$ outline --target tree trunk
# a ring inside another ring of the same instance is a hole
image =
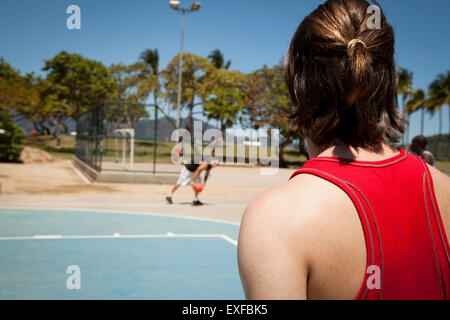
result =
[[[448,153],[448,160],[450,160],[450,105],[448,109],[449,113],[448,111],[449,117],[449,126],[448,141],[447,147]]]
[[[39,124],[41,128],[41,133],[44,135],[50,135],[50,129],[45,125],[46,119],[44,118],[39,121]]]
[[[64,116],[60,116],[58,120],[59,123],[63,129],[63,133],[66,134],[69,132],[69,128],[64,119]]]
[[[192,115],[193,109],[193,104],[189,104],[188,109],[189,107],[189,112],[187,117],[186,120],[186,129],[193,137],[193,131],[192,133],[193,125],[193,119]]]
[[[125,111],[126,120],[128,125],[128,126],[132,128],[132,120],[129,115],[127,111]]]
[[[304,155],[307,159],[308,161],[309,159],[309,153],[307,151],[305,144],[305,139],[301,138],[299,140],[299,146],[298,150],[300,154],[300,155]]]
[[[220,125],[222,137],[224,137],[225,139],[226,129],[224,124],[224,120],[222,116],[220,119]]]
[[[442,121],[443,123],[442,110],[443,109],[442,106],[439,110],[439,131],[436,144],[437,145],[436,152],[435,156],[437,157],[438,156],[440,140],[441,140],[442,130]]]
[[[33,126],[36,133],[39,133],[40,131],[40,129],[38,123],[39,122],[33,121]]]
[[[154,91],[153,97],[154,95],[154,104],[157,105],[158,105],[158,100],[157,102],[158,97],[157,99],[158,94],[158,90],[156,88]]]
[[[406,141],[404,147],[405,145],[405,150],[407,149],[407,145],[409,144],[410,126],[410,115],[408,112],[407,119],[408,123],[406,135]]]
[[[287,145],[291,143],[291,140],[286,140],[280,144],[279,147],[279,164],[281,168],[286,168],[287,166],[287,164],[285,160],[283,155],[284,149]]]
[[[406,116],[406,111],[405,109],[406,105],[405,107],[406,96],[407,95],[403,94],[402,99],[402,110],[403,116]],[[403,148],[406,148],[406,143],[405,138],[406,134],[404,132],[402,140]],[[407,123],[407,124],[409,128],[409,123]]]
[[[425,109],[423,108],[421,108],[421,134],[423,137],[424,133],[424,123]]]
[[[56,140],[56,147],[59,148],[61,143],[60,135],[64,130],[58,122],[53,118],[50,120],[54,127],[52,134],[53,136]]]
[[[203,132],[206,131],[208,126],[211,119],[209,117],[206,122],[203,124],[202,122],[202,128]]]

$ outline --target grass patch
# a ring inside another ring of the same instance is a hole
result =
[[[73,156],[74,152],[75,141],[75,137],[71,136],[63,135],[59,137],[61,141],[60,146],[61,147],[57,147],[57,140],[52,136],[28,136],[24,138],[23,142],[23,146],[27,146],[36,148],[50,153],[53,157],[70,158]]]
[[[75,140],[74,136],[63,135],[59,137],[61,140],[60,147],[57,147],[57,140],[52,136],[29,136],[24,138],[23,145],[40,149],[49,153],[54,157],[71,158],[74,154]],[[134,154],[135,162],[153,162],[154,142],[151,140],[145,140],[135,139]],[[247,161],[250,156],[259,157],[259,152],[261,151],[265,160],[271,156],[270,148],[266,150],[260,150],[259,147],[251,146],[234,146],[232,150],[228,149],[228,152],[233,152],[236,160],[238,157],[240,162]],[[122,156],[122,139],[116,138],[105,138],[103,141],[103,155],[104,159],[109,159],[120,160]],[[157,143],[156,161],[160,163],[171,163],[171,152],[176,143],[161,141]],[[285,148],[284,153],[285,160],[289,162],[296,163],[305,162],[307,159],[299,154],[297,150],[292,148]],[[220,149],[216,149],[216,156],[226,158],[227,154],[227,146]],[[127,156],[129,156],[129,143],[126,143]],[[203,152],[206,147],[201,148]]]
[[[450,176],[450,161],[446,160],[437,160],[435,164],[435,167],[445,173]]]
[[[56,139],[52,136],[32,136],[24,137],[22,147],[27,146],[37,148],[45,151],[49,153],[54,157],[67,158],[72,158],[74,154],[75,136],[62,135],[60,136],[61,142],[58,149]],[[152,140],[135,140],[135,162],[152,162],[154,146]],[[122,139],[106,138],[104,141],[104,159],[111,159],[120,160],[122,155]],[[157,143],[156,161],[159,163],[171,163],[171,152],[176,143],[172,142],[161,142]],[[291,148],[285,148],[284,153],[284,157],[287,162],[295,164],[300,164],[307,161],[306,157],[300,155],[297,149]],[[239,156],[247,160],[250,154],[258,156],[259,147],[249,146],[234,146],[234,154]],[[450,176],[450,161],[446,160],[436,160],[436,168]],[[226,147],[221,150],[217,150],[215,155],[226,157]],[[262,150],[265,158],[270,157],[270,149],[268,150]],[[130,146],[127,143],[127,148]]]

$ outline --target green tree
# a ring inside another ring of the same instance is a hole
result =
[[[213,50],[208,56],[208,59],[213,65],[216,69],[221,69],[223,68],[228,70],[231,64],[231,62],[229,59],[226,63],[223,55],[219,49],[215,49],[217,50]]]
[[[428,108],[432,114],[439,113],[439,137],[442,133],[442,109],[444,105],[450,106],[450,71],[448,71],[443,74],[439,74],[434,81],[430,84],[428,92],[428,97],[429,97],[427,102]],[[449,112],[449,122],[450,120],[450,110]],[[450,138],[450,131],[449,133],[449,140]],[[450,159],[450,153],[449,156]]]
[[[100,104],[114,88],[114,83],[110,76],[108,70],[102,63],[85,58],[78,54],[70,54],[63,51],[51,59],[46,61],[43,70],[48,72],[46,80],[51,84],[51,93],[56,95],[58,101],[63,102],[70,107],[69,116],[76,119],[90,108]]]
[[[406,102],[406,111],[408,115],[410,115],[418,110],[421,110],[421,127],[420,131],[422,136],[424,133],[424,121],[425,113],[428,104],[425,92],[421,89],[413,90]]]
[[[150,72],[143,72],[143,75],[148,77],[155,81],[154,89],[153,90],[154,104],[158,106],[158,97],[160,90],[160,83],[159,78],[160,74],[159,67],[159,55],[157,49],[146,49],[141,53],[140,57],[140,61],[146,64],[148,68],[145,70],[150,70]]]
[[[412,93],[413,89],[412,85],[413,83],[413,72],[412,72],[405,68],[400,68],[399,74],[398,87],[398,94],[402,96],[402,110],[408,121],[408,125],[406,133],[403,137],[403,144],[406,148],[406,144],[409,143],[409,115],[406,109],[406,101],[408,100],[408,96]]]
[[[188,116],[186,120],[186,129],[191,132],[192,131],[193,111],[194,107],[203,104],[202,97],[206,95],[214,86],[214,78],[215,70],[212,64],[206,59],[190,53],[183,53],[182,91],[181,94],[181,109],[188,109]],[[162,71],[162,75],[165,81],[165,97],[175,108],[177,105],[178,83],[179,61],[179,54],[171,60],[166,68]]]
[[[157,84],[156,76],[149,76],[148,66],[145,63],[140,62],[129,65],[117,64],[109,66],[109,71],[114,82],[114,89],[110,95],[111,100],[125,103],[109,103],[106,115],[116,128],[123,122],[127,123],[128,127],[134,128],[141,117],[148,117],[149,115],[145,108],[144,104]]]
[[[212,88],[203,94],[203,109],[204,113],[208,119],[217,119],[220,123],[220,128],[222,132],[222,136],[225,136],[226,128],[231,127],[236,122],[239,113],[243,107],[244,103],[241,89],[244,83],[244,75],[237,71],[229,71],[225,69],[218,69],[215,75]]]
[[[41,128],[45,126],[49,134],[53,135],[56,140],[57,147],[59,147],[61,142],[60,137],[61,134],[67,134],[69,128],[65,121],[71,113],[71,106],[63,100],[60,100],[57,94],[53,89],[53,84],[46,80],[38,78],[34,82],[34,88],[38,95],[29,106],[32,112],[28,119],[34,123],[38,122]]]
[[[14,69],[11,65],[4,60],[4,58],[0,57],[0,77],[1,81],[9,80],[18,78],[19,76],[20,78],[20,73],[19,71]]]
[[[47,119],[43,119],[42,114],[43,110],[39,104],[41,98],[39,89],[37,85],[40,79],[35,79],[30,73],[23,78],[18,71],[14,69],[2,59],[0,59],[0,107],[9,111],[10,115],[16,119],[26,119],[33,123],[35,127],[40,127],[39,131],[45,134],[49,134],[50,130],[47,124]],[[43,122],[41,126],[39,123]]]
[[[279,149],[280,155],[279,154],[280,166],[287,166],[283,154],[285,147],[294,141],[299,139],[299,149],[300,153],[308,157],[304,142],[304,137],[301,137],[294,122],[288,119],[291,112],[291,104],[283,75],[284,71],[283,65],[281,63],[270,69],[266,66],[248,75],[246,84],[243,88],[244,102],[243,114],[245,115],[244,120],[244,125],[249,126],[256,130],[260,128],[279,129],[281,137]]]
[[[60,142],[59,138],[60,134],[68,132],[68,127],[65,120],[70,112],[70,107],[63,101],[59,101],[53,90],[53,86],[49,82],[38,77],[37,78],[29,74],[24,77],[19,77],[14,80],[10,79],[6,86],[8,99],[9,103],[3,104],[9,107],[11,114],[16,120],[25,119],[32,123],[37,132],[44,135],[51,134],[56,138],[58,147]],[[0,94],[3,98],[6,95]],[[6,101],[1,98],[0,100]],[[6,87],[1,85],[0,87]]]
[[[22,149],[21,145],[22,139],[22,132],[15,122],[13,122],[9,114],[8,109],[0,105],[0,162],[15,162],[19,161],[20,155]]]
[[[11,67],[11,65],[5,62],[3,58],[0,58],[0,106],[9,110],[13,112],[17,112],[18,105],[19,106],[27,103],[27,97],[29,93],[27,90],[27,83],[25,78],[20,75],[19,71],[18,71]]]

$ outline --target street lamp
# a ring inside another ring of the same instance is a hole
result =
[[[183,62],[182,57],[183,53],[184,31],[184,18],[186,14],[192,12],[197,11],[201,8],[201,3],[195,2],[192,4],[190,9],[180,7],[180,1],[174,0],[169,0],[169,4],[171,8],[181,13],[182,17],[181,37],[180,46],[179,69],[178,89],[177,106],[177,116],[176,125],[179,129],[181,125],[181,104],[182,82],[182,72]]]

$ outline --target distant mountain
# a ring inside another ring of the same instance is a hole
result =
[[[155,120],[151,119],[142,119],[136,124],[135,131],[135,139],[154,139]],[[170,118],[170,122],[168,118],[162,118],[158,119],[157,128],[157,137],[158,141],[170,141],[170,138],[175,128],[174,125],[177,121],[173,118]],[[203,132],[209,129],[217,129],[213,126],[208,124],[202,120]],[[186,117],[181,120],[181,127],[185,129]],[[201,121],[197,119],[193,120]]]
[[[16,124],[21,128],[23,129],[25,135],[31,135],[31,133],[34,128],[34,124],[25,119],[21,119],[19,120],[15,120]],[[76,122],[71,118],[67,118],[66,121],[65,121],[69,129],[69,132],[74,131],[76,131]],[[47,126],[51,129],[53,129],[53,126]]]
[[[137,122],[135,130],[135,137],[138,139],[153,139],[154,135],[154,127],[155,121],[151,119],[143,119]],[[160,141],[169,141],[172,133],[174,129],[174,125],[171,123],[176,123],[176,119],[170,118],[171,122],[166,118],[158,119],[157,134],[157,139]],[[25,119],[16,120],[16,122],[20,128],[22,128],[26,135],[30,135],[34,127],[32,123]],[[69,128],[69,132],[72,131],[76,131],[76,122],[71,118],[69,118],[65,120]],[[203,130],[211,129],[216,127],[210,125],[206,125],[206,122],[202,122],[203,126]],[[181,119],[181,124],[182,128],[185,128],[186,118]],[[53,129],[53,126],[48,126],[52,129]],[[125,124],[122,128],[126,128]]]

